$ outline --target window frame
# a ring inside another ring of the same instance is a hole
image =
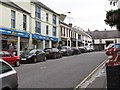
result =
[[[16,26],[16,15],[15,11],[11,10],[11,28],[15,28]]]
[[[41,17],[41,8],[40,7],[36,5],[35,8],[35,17],[40,19]]]
[[[23,30],[26,30],[27,28],[27,15],[23,14]]]
[[[56,36],[57,34],[57,30],[55,29],[57,29],[54,25],[53,27],[53,36]]]
[[[35,21],[35,32],[41,34],[41,22],[37,21]]]

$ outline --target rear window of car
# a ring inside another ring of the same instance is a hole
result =
[[[4,57],[4,54],[1,50],[0,53],[0,57]]]
[[[6,57],[10,57],[11,56],[9,52],[4,52]]]
[[[13,70],[12,69],[10,66],[3,62],[0,62],[0,74],[5,73]]]

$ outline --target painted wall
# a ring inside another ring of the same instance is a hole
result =
[[[15,11],[16,15],[16,25],[15,30],[23,31],[23,14],[27,15],[27,31],[28,33],[30,29],[29,24],[30,19],[29,21],[30,18],[28,17],[30,16],[25,13],[21,12],[21,11],[14,8],[8,6],[0,5],[0,6],[2,10],[1,15],[0,19],[1,18],[0,20],[2,20],[2,23],[0,23],[1,28],[2,27],[11,28],[11,10]]]

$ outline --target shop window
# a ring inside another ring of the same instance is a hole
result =
[[[45,48],[49,48],[49,41],[45,41]]]

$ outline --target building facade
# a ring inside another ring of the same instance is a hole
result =
[[[5,0],[1,1],[0,2],[0,6],[1,10],[0,19],[1,23],[0,24],[0,30],[2,34],[2,39],[1,37],[2,45],[2,49],[5,50],[9,50],[9,46],[12,44],[14,48],[14,51],[19,55],[21,50],[26,47],[29,47],[29,40],[30,36],[29,32],[30,28],[29,21],[30,23],[30,13],[20,7],[14,3],[8,0],[5,2],[3,1]]]
[[[40,48],[42,49],[50,47],[56,47],[59,39],[59,31],[58,33],[59,27],[59,14],[56,13],[46,6],[40,2],[39,2],[35,0],[31,0],[25,3],[26,2],[16,2],[16,0],[11,0],[13,1],[8,0],[4,1],[5,0],[1,0],[0,3],[0,12],[2,13],[0,16],[0,30],[2,34],[2,49],[7,50],[9,50],[9,46],[10,46],[12,42],[13,47],[14,45],[14,50],[16,51],[17,55],[20,55],[20,52],[24,50],[26,48]]]
[[[72,47],[71,46],[71,34],[72,30],[71,32],[71,26],[63,22],[60,22],[60,32],[59,36],[60,34],[60,39],[63,43],[63,45],[68,46]]]
[[[117,30],[108,30],[100,31],[97,30],[93,31],[88,31],[87,33],[92,36],[93,40],[93,44],[95,49],[98,50],[105,50],[106,47],[111,43],[120,43],[120,32]]]

